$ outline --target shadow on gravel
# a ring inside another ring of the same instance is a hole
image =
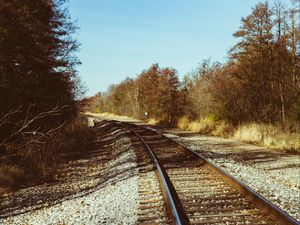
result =
[[[4,218],[47,207],[57,204],[64,201],[84,196],[102,188],[107,185],[113,185],[121,181],[137,175],[138,171],[138,167],[133,158],[124,156],[130,147],[131,143],[128,137],[128,133],[125,132],[111,124],[106,125],[102,123],[99,123],[93,128],[96,132],[96,139],[92,149],[74,155],[71,151],[66,154],[61,156],[59,161],[54,180],[37,186],[30,187],[26,187],[17,191],[0,197],[0,218]],[[123,157],[117,158],[122,155]]]

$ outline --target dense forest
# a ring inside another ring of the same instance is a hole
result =
[[[105,93],[99,93],[90,99],[89,111],[98,112],[108,112],[142,119],[146,119],[145,112],[147,112],[147,119],[152,118],[164,124],[175,125],[180,121],[206,120],[221,121],[227,124],[235,126],[248,123],[260,123],[277,125],[286,131],[294,132],[299,131],[300,113],[300,79],[299,32],[298,15],[296,9],[288,9],[278,1],[273,7],[266,2],[257,4],[253,9],[251,14],[241,19],[240,29],[233,34],[237,41],[236,45],[232,47],[228,53],[228,59],[226,63],[212,62],[208,59],[203,61],[200,65],[180,81],[177,72],[174,68],[162,68],[157,64],[153,64],[150,68],[143,71],[135,78],[127,78],[119,84],[112,85]]]
[[[0,22],[0,113],[0,194],[4,187],[15,187],[27,181],[34,181],[51,173],[58,156],[61,151],[65,150],[67,144],[76,143],[76,132],[85,130],[85,125],[78,121],[78,102],[83,92],[75,67],[80,63],[75,54],[79,45],[73,35],[77,28],[71,20],[67,9],[64,5],[65,0],[25,0],[19,1],[7,0],[1,1],[0,8],[1,17]],[[77,148],[81,146],[80,142],[76,144]]]

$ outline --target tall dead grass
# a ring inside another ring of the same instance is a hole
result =
[[[177,128],[190,131],[197,133],[217,136],[225,138],[232,138],[241,141],[260,145],[268,148],[286,150],[292,152],[300,153],[300,134],[293,132],[287,132],[278,126],[271,125],[265,124],[259,124],[255,123],[247,124],[242,125],[236,128],[230,124],[224,121],[217,119],[213,117],[209,117],[191,121],[187,117],[183,117],[178,120]]]
[[[146,122],[150,125],[156,125],[160,123],[160,121],[156,119],[152,118],[148,119],[148,122]]]
[[[296,152],[300,153],[300,133],[294,133],[285,131],[279,127],[273,125],[263,124],[252,123],[239,126],[234,134],[233,138],[242,141],[260,145],[275,149],[284,149],[289,151]]]
[[[234,131],[234,127],[224,121],[218,119],[213,116],[208,116],[210,117],[203,118],[196,120],[190,121],[187,117],[183,117],[178,120],[177,127],[183,130],[187,130],[192,132],[210,135],[212,135],[224,137],[229,137]]]

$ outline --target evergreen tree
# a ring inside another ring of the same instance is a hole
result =
[[[67,10],[63,8],[64,0],[24,0],[20,1],[10,0],[1,1],[0,10],[1,17],[0,24],[0,114],[4,114],[21,106],[24,113],[30,107],[32,112],[36,113],[49,110],[57,106],[67,106],[60,120],[64,120],[76,112],[76,104],[75,99],[77,94],[79,94],[79,84],[76,75],[75,66],[79,63],[74,54],[78,47],[78,43],[72,38],[72,34],[77,28],[71,23]]]

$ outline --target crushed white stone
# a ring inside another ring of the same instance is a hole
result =
[[[0,220],[0,224],[6,225],[17,224],[29,224],[34,225],[51,224],[55,225],[62,224],[85,224],[89,225],[106,224],[134,224],[137,222],[138,196],[138,175],[125,180],[121,181],[114,185],[107,186],[86,196],[68,200],[53,206],[8,218],[9,219]]]
[[[139,195],[138,191],[139,187],[139,176],[136,170],[137,165],[135,152],[129,138],[127,137],[121,137],[114,145],[110,154],[115,154],[116,157],[106,163],[96,163],[97,159],[102,156],[96,156],[91,160],[81,159],[70,163],[60,170],[62,171],[75,168],[75,172],[69,171],[71,179],[66,183],[61,183],[48,187],[44,185],[22,189],[18,191],[27,195],[33,194],[43,195],[43,192],[48,191],[52,188],[63,191],[70,188],[78,190],[78,193],[69,198],[50,206],[44,204],[42,208],[38,209],[34,206],[28,207],[26,211],[20,209],[18,215],[13,215],[4,219],[0,219],[0,225],[18,225],[22,224],[31,225],[81,225],[116,224],[137,224],[138,218]],[[114,174],[118,174],[109,180],[104,185],[93,191],[85,193],[84,189],[96,185],[99,180],[99,175],[104,174]],[[80,161],[84,166],[76,166]],[[96,178],[91,178],[95,174]],[[92,166],[88,164],[93,162]]]

